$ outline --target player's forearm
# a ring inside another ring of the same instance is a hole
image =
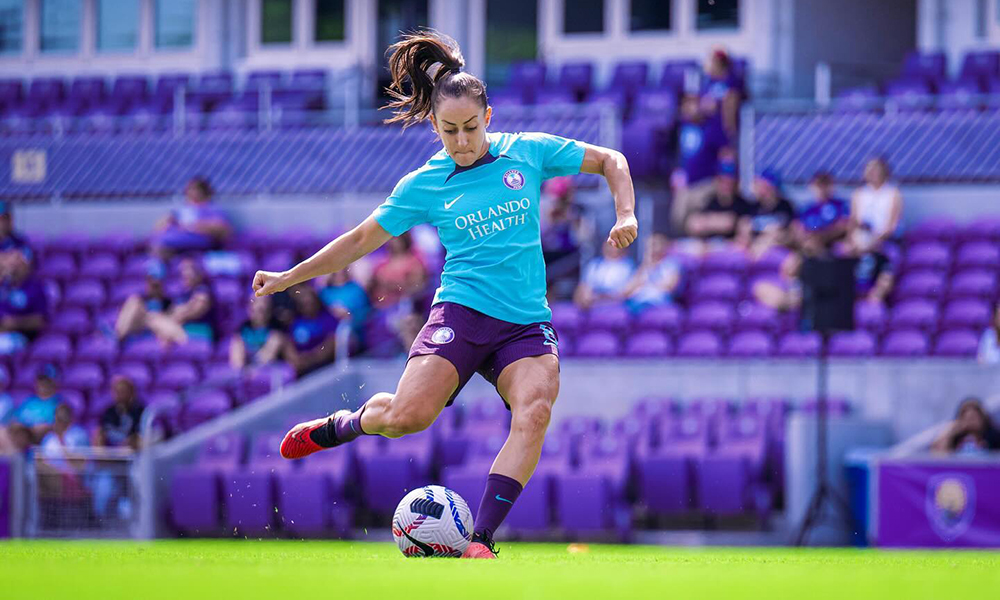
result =
[[[335,239],[309,258],[282,274],[290,287],[317,277],[340,271],[378,247],[385,241],[380,241],[373,235],[367,234],[362,225]]]
[[[620,218],[633,216],[635,202],[634,189],[627,160],[621,152],[610,152],[605,158],[602,165],[603,174],[607,182],[615,202],[616,216]]]

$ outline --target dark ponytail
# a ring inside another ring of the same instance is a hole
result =
[[[433,112],[435,104],[442,94],[451,97],[471,96],[478,101],[484,109],[487,105],[486,87],[484,82],[472,75],[461,71],[465,63],[458,45],[451,37],[429,29],[403,34],[401,40],[390,46],[387,52],[392,82],[386,91],[393,99],[386,107],[393,109],[394,114],[386,123],[402,122],[405,127],[418,123],[428,118]]]

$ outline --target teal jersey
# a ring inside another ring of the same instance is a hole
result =
[[[540,234],[540,199],[542,182],[549,178],[579,173],[586,150],[581,142],[542,133],[493,133],[488,135],[490,150],[470,167],[459,167],[443,148],[424,165],[401,179],[389,197],[374,211],[374,218],[391,235],[397,236],[422,223],[428,223],[436,228],[447,254],[434,303],[454,302],[509,323],[526,324],[551,320],[551,314],[546,299],[546,281]]]

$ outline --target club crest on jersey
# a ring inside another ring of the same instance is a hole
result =
[[[520,190],[524,185],[525,181],[524,177],[520,171],[516,169],[510,169],[503,174],[503,182],[505,186],[513,190]]]
[[[449,327],[442,327],[436,330],[435,330],[431,337],[431,341],[436,344],[446,344],[451,342],[456,337],[453,329]]]

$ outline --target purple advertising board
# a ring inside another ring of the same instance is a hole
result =
[[[954,460],[883,460],[877,464],[877,518],[876,540],[880,547],[937,547],[946,548],[965,547],[1000,548],[1000,461]]]

